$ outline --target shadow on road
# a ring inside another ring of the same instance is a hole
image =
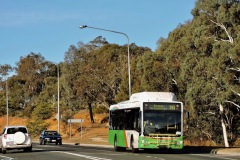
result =
[[[212,153],[212,154],[216,153],[217,150],[222,149],[223,149],[223,147],[219,147],[203,146],[185,146],[184,149],[179,150],[165,149],[161,149],[157,150],[155,149],[151,149],[139,150],[138,153],[143,153],[160,154],[195,154]],[[125,152],[131,152],[131,150],[129,149]]]
[[[191,153],[192,154],[207,153],[213,153],[217,150],[223,147],[219,147],[205,146],[185,146],[183,150],[181,151],[183,154],[187,154]]]

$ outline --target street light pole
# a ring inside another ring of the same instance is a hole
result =
[[[7,111],[6,116],[6,123],[7,127],[9,123],[8,121],[9,121],[8,117],[9,119],[8,114],[8,108],[9,110],[8,103],[8,87],[7,78],[6,81],[6,113]]]
[[[57,70],[58,84],[58,132],[60,135],[60,103],[59,105],[60,101],[60,93],[59,82],[60,84],[59,79],[59,64],[57,64]]]
[[[57,95],[58,99],[58,105],[57,110],[58,114],[57,112],[58,126],[58,132],[60,135],[60,87],[59,72],[59,64],[53,62],[49,62],[52,63],[57,66],[57,76],[58,80],[57,84],[58,88],[58,94],[57,92],[58,97]]]
[[[131,92],[131,81],[130,66],[130,55],[129,51],[130,53],[129,48],[129,38],[126,33],[111,30],[99,28],[87,26],[88,25],[82,25],[78,28],[82,29],[86,28],[90,28],[94,29],[101,30],[109,32],[111,32],[124,35],[127,39],[128,41],[128,70],[129,84],[129,98],[130,100]]]

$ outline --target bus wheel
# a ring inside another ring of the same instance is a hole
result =
[[[173,154],[175,153],[175,150],[170,148],[166,151],[168,151],[168,153]]]
[[[132,153],[137,153],[138,152],[138,148],[134,148],[134,140],[132,136],[131,141],[131,145]]]
[[[115,135],[114,142],[114,150],[116,151],[120,151],[120,147],[117,146],[117,137]]]

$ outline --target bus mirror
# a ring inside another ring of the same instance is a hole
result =
[[[141,128],[141,121],[142,117],[141,119],[142,115],[142,111],[139,111],[138,124],[138,128]]]

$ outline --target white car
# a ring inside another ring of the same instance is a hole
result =
[[[32,141],[29,133],[28,132],[27,128],[24,126],[5,126],[1,134],[0,135],[0,151],[4,154],[5,154],[7,150],[18,149],[24,149],[24,151],[32,152]]]

